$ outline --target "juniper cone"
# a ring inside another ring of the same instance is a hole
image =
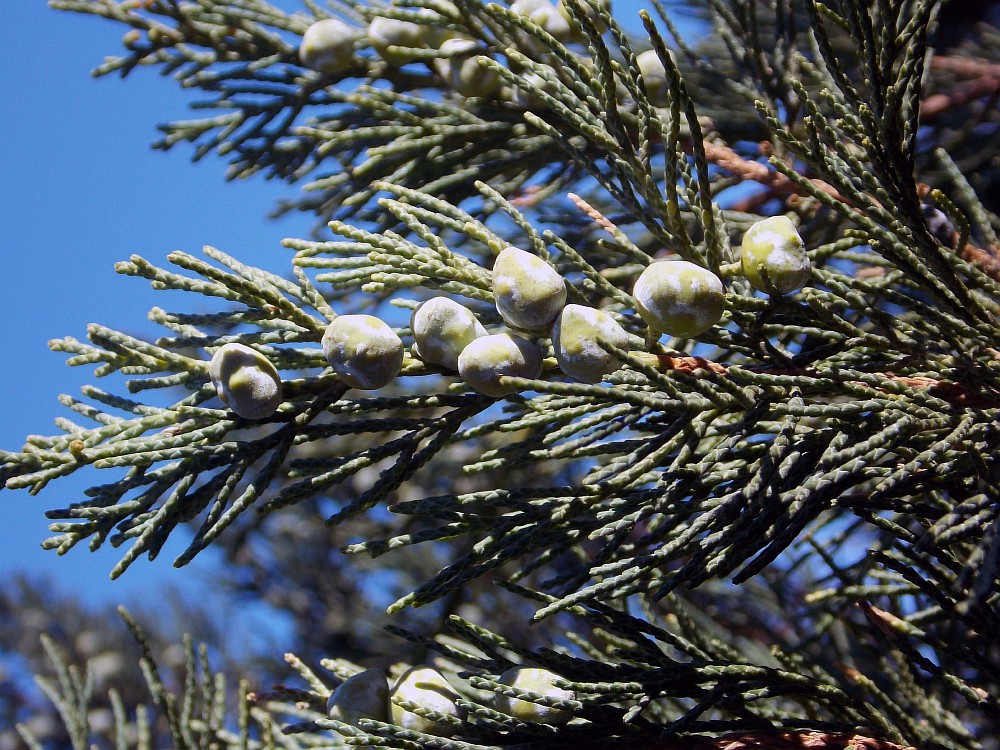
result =
[[[336,18],[325,18],[316,21],[306,29],[299,47],[299,58],[303,66],[326,73],[336,73],[348,67],[352,57],[355,38],[359,35],[349,25]]]
[[[230,343],[222,346],[213,353],[209,366],[209,377],[223,403],[239,416],[250,419],[259,419],[271,416],[281,403],[281,382],[277,371],[264,356],[244,344]]]
[[[459,727],[464,711],[459,704],[460,696],[440,672],[430,667],[412,667],[398,678],[389,693],[389,705],[393,723],[398,727],[425,735],[442,736],[446,737],[455,734]]]
[[[356,726],[361,718],[366,718],[384,722],[388,719],[389,696],[389,685],[383,672],[377,669],[368,669],[348,677],[331,693],[327,703],[327,713],[329,717]]]
[[[420,49],[439,45],[446,38],[441,29],[413,21],[405,20],[398,18],[376,17],[371,20],[366,30],[367,40],[378,55],[390,65],[398,67],[420,58],[405,50],[410,49]]]
[[[226,158],[230,179],[266,177],[292,183],[280,213],[308,215],[308,224],[262,267],[219,250],[130,257],[116,271],[179,293],[149,314],[160,333],[140,336],[129,319],[51,344],[102,382],[61,401],[74,413],[2,457],[5,487],[38,492],[79,471],[95,486],[51,510],[50,550],[80,556],[79,543],[120,548],[114,578],[169,547],[181,567],[210,547],[218,552],[219,586],[179,620],[199,624],[233,591],[281,614],[294,642],[269,653],[226,658],[227,630],[195,629],[206,645],[167,646],[168,627],[126,614],[138,652],[120,639],[71,638],[83,616],[39,586],[0,586],[0,653],[18,648],[54,705],[46,708],[0,672],[0,715],[20,728],[0,731],[1,747],[429,748],[526,748],[993,750],[1000,747],[1000,172],[1000,36],[995,2],[980,3],[964,23],[959,0],[706,0],[664,7],[567,0],[556,6],[431,0],[378,4],[52,0],[51,6],[120,26],[124,46],[96,68],[100,75],[157,69],[202,96],[193,113],[163,112],[159,146]],[[211,354],[238,344],[279,389],[250,422]],[[326,712],[337,685],[370,668],[396,686],[383,713],[379,679],[347,724]],[[303,35],[329,17],[350,28],[331,65],[315,63]],[[422,302],[446,298],[463,331],[426,333]],[[770,266],[775,237],[754,244],[775,216],[795,264]],[[415,25],[414,36],[382,43],[378,18]],[[508,678],[521,673],[557,676],[537,690]],[[465,86],[476,74],[501,85],[497,96]],[[448,37],[477,52],[467,59],[440,49]],[[459,88],[440,74],[474,60]]]
[[[748,229],[743,238],[740,251],[741,272],[754,287],[762,291],[783,294],[795,291],[803,287],[809,279],[811,265],[806,249],[794,226],[787,217],[777,216],[757,222]]]

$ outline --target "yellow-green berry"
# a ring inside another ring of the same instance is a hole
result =
[[[555,88],[547,79],[535,72],[531,72],[522,75],[520,79],[526,85],[505,88],[503,92],[511,103],[520,108],[528,110],[543,108],[548,105],[535,91],[539,91],[551,95],[556,93]],[[554,75],[555,71],[549,66],[543,66]]]
[[[605,30],[605,24],[600,15],[600,10],[606,10],[610,15],[610,0],[579,0],[585,11],[585,15],[602,34]],[[586,37],[582,31],[576,32],[572,22],[570,11],[563,0],[559,0],[556,7],[558,11],[567,22],[570,28],[570,40],[576,42],[586,42]]]
[[[327,705],[327,714],[331,718],[357,727],[360,718],[368,718],[383,722],[388,722],[389,685],[385,673],[378,669],[368,669],[346,679],[329,697]]]
[[[497,256],[492,273],[492,286],[498,311],[508,325],[516,328],[539,329],[551,324],[564,306],[567,294],[565,281],[554,268],[537,256],[514,247],[507,247]]]
[[[462,96],[471,97],[491,97],[500,86],[500,77],[494,70],[479,64],[477,57],[485,51],[472,39],[455,38],[444,41],[439,48],[442,53],[453,53],[446,57],[437,58],[434,62],[434,68],[447,85]]]
[[[510,7],[511,11],[527,17],[532,21],[540,26],[557,40],[562,41],[568,41],[571,35],[571,28],[567,19],[550,0],[515,0]]]
[[[339,19],[328,18],[314,22],[304,33],[299,49],[299,59],[305,67],[325,73],[336,73],[348,67],[352,59],[355,41],[358,36],[358,31]]]
[[[608,313],[586,306],[570,304],[564,307],[552,328],[552,343],[556,359],[564,373],[578,381],[588,383],[598,383],[603,376],[621,368],[621,362],[600,345],[600,339],[621,349],[628,348],[629,334]]]
[[[398,375],[404,356],[404,347],[399,337],[390,326],[375,316],[359,314],[339,316],[329,324],[322,338],[323,351],[329,363],[345,383],[354,388],[368,390],[380,388],[388,384]]]
[[[458,704],[459,695],[440,672],[430,667],[413,667],[400,676],[389,693],[389,706],[392,722],[399,727],[438,736],[451,736],[457,729],[449,723],[429,719],[407,710],[398,705],[397,701],[402,700],[442,715],[458,718],[464,718],[464,711]]]
[[[248,419],[261,419],[269,417],[276,411],[282,400],[281,380],[275,367],[266,357],[250,347],[237,343],[228,343],[216,350],[209,364],[209,375],[221,400],[238,416]]]
[[[690,262],[681,260],[656,261],[644,270],[636,282],[633,292],[638,312],[651,329],[679,337],[695,337],[713,326],[721,319],[725,306],[725,296],[722,281],[709,270]]]
[[[573,691],[558,687],[554,684],[560,677],[549,670],[539,668],[515,667],[504,672],[497,680],[502,684],[549,698],[561,700],[574,700],[576,695]],[[521,720],[553,725],[566,724],[572,717],[572,712],[565,708],[557,708],[512,697],[497,693],[496,704],[498,710]]]
[[[436,364],[454,370],[458,370],[458,357],[467,345],[478,337],[486,336],[487,332],[472,312],[462,305],[446,297],[435,297],[421,304],[412,314],[410,324],[415,340],[413,354],[425,362]]]
[[[655,50],[648,50],[636,55],[636,62],[642,77],[646,91],[649,104],[656,107],[665,107],[669,105],[669,91],[665,67],[657,54]]]
[[[540,347],[521,336],[505,333],[479,337],[465,347],[458,359],[459,374],[470,387],[487,396],[502,397],[516,392],[517,388],[500,383],[501,376],[511,376],[532,379],[538,378],[541,373],[543,356]]]
[[[808,282],[811,272],[811,263],[802,240],[791,220],[784,216],[776,216],[755,222],[744,235],[740,257],[743,274],[756,289],[769,293],[787,294],[802,288]]]
[[[367,37],[369,42],[383,60],[395,67],[400,67],[418,58],[406,49],[435,49],[450,35],[447,30],[432,26],[399,19],[379,16],[371,20],[368,27]]]

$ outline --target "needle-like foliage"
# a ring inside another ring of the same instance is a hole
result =
[[[389,606],[390,614],[463,596],[471,585],[499,586],[553,625],[543,648],[519,644],[490,624],[452,615],[438,632],[395,631],[439,656],[460,697],[454,717],[400,697],[401,708],[454,730],[447,740],[368,717],[352,725],[324,714],[331,686],[295,658],[308,688],[256,697],[261,710],[290,721],[286,741],[475,750],[489,746],[798,747],[993,748],[1000,733],[1000,242],[981,154],[997,147],[997,29],[970,30],[968,45],[943,53],[933,47],[942,4],[933,0],[708,0],[699,11],[710,30],[701,45],[685,38],[659,3],[628,33],[619,14],[588,0],[562,0],[570,34],[558,33],[512,7],[472,0],[406,0],[390,6],[351,2],[290,13],[256,0],[216,2],[53,0],[52,5],[130,25],[124,56],[108,59],[99,74],[152,66],[207,94],[196,118],[163,125],[162,148],[190,141],[197,159],[213,151],[229,159],[232,179],[263,174],[304,184],[304,196],[281,207],[312,212],[329,226],[310,239],[286,239],[287,273],[269,273],[209,247],[202,257],[174,251],[163,265],[133,255],[118,272],[215,301],[215,312],[150,311],[164,334],[151,342],[91,324],[87,343],[66,337],[51,346],[127,389],[86,387],[55,436],[31,436],[22,451],[2,453],[5,486],[34,492],[79,469],[113,470],[83,501],[54,511],[50,547],[64,554],[81,541],[125,547],[115,577],[144,555],[154,558],[179,525],[194,531],[179,566],[239,527],[322,497],[329,526],[365,529],[343,552],[386,559],[410,546],[429,549],[438,569]],[[625,331],[628,347],[597,341],[619,367],[596,384],[566,377],[550,330],[521,331],[542,348],[542,370],[499,379],[508,396],[483,395],[446,367],[421,358],[405,315],[433,294],[459,301],[493,333],[504,331],[492,258],[512,244],[539,257],[566,280],[566,303],[600,309]],[[653,328],[632,285],[643,270],[668,256],[695,264],[725,280],[724,311],[714,326],[684,338]],[[352,390],[332,364],[323,333],[342,314],[382,315],[408,347],[397,380],[379,391]],[[500,87],[473,97],[450,90],[435,47],[410,49],[414,62],[395,66],[370,48],[364,27],[376,17],[410,21],[475,43],[474,63]],[[767,271],[755,290],[739,251],[744,232],[765,216],[787,216],[804,240],[811,272],[804,287],[781,295]],[[249,345],[281,373],[281,403],[271,416],[248,420],[229,408],[209,361],[225,344]],[[350,62],[333,74],[304,68],[297,44],[313,22],[332,14],[359,30]],[[499,679],[518,663],[547,668],[574,699],[527,695]],[[516,718],[497,710],[500,694],[570,711],[565,727]],[[178,748],[198,723],[159,691]],[[69,672],[57,701],[72,727],[78,680]],[[326,666],[339,681],[358,671],[349,654],[331,654]]]

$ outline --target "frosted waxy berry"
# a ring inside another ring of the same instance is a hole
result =
[[[509,247],[500,252],[495,261],[492,273],[492,286],[498,311],[508,325],[516,328],[537,329],[550,325],[555,319],[565,304],[567,293],[564,279],[550,265],[540,258],[517,248]]]
[[[808,281],[811,271],[811,263],[802,240],[791,220],[783,216],[776,216],[755,222],[744,235],[740,257],[743,274],[757,290],[787,294],[802,288]]]
[[[250,347],[237,343],[228,343],[216,350],[209,364],[209,375],[221,400],[238,416],[248,419],[262,419],[270,416],[276,411],[282,400],[281,380],[275,366],[263,355]]]
[[[540,97],[535,94],[535,89],[555,96],[555,87],[547,80],[537,73],[531,72],[521,77],[526,86],[515,86],[505,90],[511,102],[516,106],[523,109],[545,108],[548,104]]]
[[[586,16],[596,27],[602,34],[605,30],[605,25],[600,16],[600,9],[607,10],[610,14],[610,4],[609,0],[581,0],[581,4],[585,9]],[[586,37],[582,31],[578,33],[573,26],[571,18],[570,12],[563,0],[559,0],[556,6],[557,10],[567,22],[570,28],[570,40],[576,42],[586,42]]]
[[[304,33],[299,49],[299,59],[305,67],[325,73],[336,73],[348,67],[353,55],[355,40],[358,36],[358,31],[338,19],[328,18],[314,22]]]
[[[586,306],[570,304],[564,307],[552,328],[552,342],[556,359],[563,372],[578,381],[586,383],[595,383],[600,381],[604,375],[616,371],[622,363],[600,345],[599,339],[622,349],[628,348],[629,334],[608,313]]]
[[[351,387],[366,390],[381,388],[391,382],[398,374],[403,362],[404,348],[401,340],[391,327],[375,316],[359,314],[339,316],[329,324],[322,338],[323,351],[329,363],[345,383]]]
[[[636,62],[643,80],[649,103],[655,107],[665,107],[669,105],[669,92],[665,67],[657,54],[655,50],[648,50],[636,55]]]
[[[385,673],[377,669],[368,669],[346,679],[329,697],[327,705],[327,714],[331,718],[356,726],[360,718],[368,718],[383,722],[388,722],[389,685]]]
[[[397,68],[417,59],[414,55],[399,49],[391,50],[390,47],[423,49],[428,48],[437,48],[448,36],[447,30],[431,26],[398,19],[379,16],[371,20],[368,27],[367,36],[369,42],[383,60]]]
[[[464,711],[458,704],[459,695],[440,672],[430,667],[413,667],[400,676],[389,693],[389,706],[392,722],[399,727],[438,736],[449,736],[455,733],[455,728],[449,724],[422,717],[397,705],[396,700],[403,700],[437,713],[457,718],[464,718]]]
[[[501,377],[508,376],[535,379],[541,374],[543,356],[540,347],[522,337],[506,333],[500,333],[477,338],[463,349],[458,359],[459,374],[470,387],[486,396],[501,397],[515,393],[517,388],[499,383]]]
[[[724,289],[721,280],[709,270],[690,262],[681,260],[656,261],[645,269],[636,281],[633,292],[638,312],[651,329],[679,337],[693,337],[707,330],[717,323],[723,314],[725,303]]]
[[[472,312],[460,304],[446,297],[435,297],[421,304],[412,314],[410,324],[415,339],[414,354],[423,361],[439,365],[454,370],[458,370],[458,357],[466,346],[478,337],[486,336],[487,332]]]
[[[450,56],[438,58],[434,62],[434,68],[444,81],[455,91],[463,96],[490,97],[499,89],[500,77],[495,71],[478,63],[477,58],[483,50],[473,39],[454,38],[444,41],[439,48],[441,52],[458,53]]]
[[[539,668],[517,667],[505,671],[499,678],[499,682],[517,689],[532,692],[550,698],[562,700],[575,700],[575,692],[558,687],[554,683],[560,677],[549,670]],[[496,705],[498,710],[522,720],[554,725],[566,724],[573,716],[570,710],[557,708],[497,694]]]
[[[560,41],[566,41],[570,39],[572,29],[566,16],[559,12],[556,6],[548,0],[515,0],[510,7],[511,11],[526,16],[556,39]]]

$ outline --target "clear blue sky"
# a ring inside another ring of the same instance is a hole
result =
[[[91,368],[67,368],[62,355],[48,351],[47,340],[67,335],[85,339],[87,323],[94,321],[132,332],[154,332],[144,315],[152,305],[171,306],[144,281],[115,275],[112,264],[136,252],[160,264],[174,248],[196,253],[207,243],[257,265],[277,271],[287,270],[289,253],[279,243],[284,236],[306,236],[312,223],[307,215],[275,222],[263,218],[278,199],[292,194],[298,188],[262,180],[225,184],[223,161],[213,158],[191,165],[189,147],[183,144],[168,153],[151,151],[156,123],[187,117],[186,104],[198,97],[148,69],[137,70],[126,82],[114,76],[94,80],[88,72],[107,55],[118,52],[123,28],[99,19],[50,10],[43,0],[19,0],[4,6],[6,54],[0,59],[0,96],[5,104],[0,121],[0,245],[5,322],[0,328],[0,349],[8,359],[0,374],[4,411],[0,426],[0,449],[17,450],[28,433],[53,434],[53,419],[65,413],[56,400],[57,393],[77,394],[81,385],[91,381]],[[106,479],[92,474],[60,480],[35,497],[21,491],[0,490],[0,575],[19,570],[50,575],[65,590],[82,592],[91,602],[113,604],[150,591],[151,584],[166,581],[190,587],[192,569],[211,569],[211,558],[177,572],[170,564],[181,545],[169,546],[153,564],[139,559],[119,581],[110,582],[107,575],[121,552],[109,548],[93,555],[82,546],[62,558],[39,547],[48,534],[43,511],[82,499],[83,488]],[[635,20],[627,25],[638,30],[637,1],[617,2],[618,12]],[[286,7],[299,7],[293,0],[283,0]]]
[[[180,146],[168,154],[149,149],[159,122],[186,117],[185,104],[194,98],[150,69],[139,70],[125,82],[116,77],[93,79],[88,71],[119,49],[123,29],[100,19],[50,10],[43,0],[20,0],[4,5],[7,51],[0,60],[0,206],[0,289],[3,295],[4,324],[0,328],[0,348],[7,360],[0,373],[4,419],[0,420],[0,449],[17,450],[28,433],[54,434],[54,417],[67,414],[55,399],[59,393],[77,394],[82,384],[92,381],[90,368],[67,368],[64,355],[48,351],[47,340],[68,335],[84,340],[91,320],[133,332],[154,331],[145,316],[151,305],[171,306],[143,280],[117,276],[112,265],[135,252],[160,263],[174,248],[196,253],[207,243],[274,271],[286,268],[289,252],[279,245],[283,237],[307,234],[311,222],[304,215],[276,223],[263,218],[276,201],[296,188],[262,180],[225,184],[223,162],[213,158],[191,165],[189,148]],[[35,497],[23,491],[0,490],[0,574],[18,570],[51,574],[63,589],[81,591],[90,601],[115,603],[147,590],[153,581],[189,582],[191,567],[177,572],[170,564],[179,547],[168,548],[153,564],[141,559],[116,583],[107,577],[121,550],[90,554],[83,545],[62,558],[39,547],[48,534],[44,511],[82,498],[82,489],[103,479],[93,474],[60,480]]]

